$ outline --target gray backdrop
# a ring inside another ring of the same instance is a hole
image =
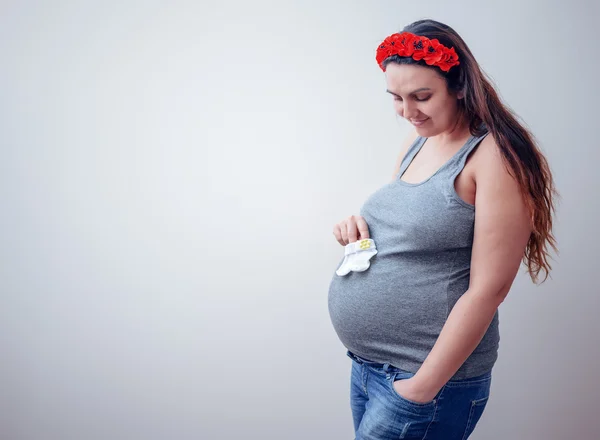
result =
[[[1,440],[192,439],[351,439],[353,431],[349,405],[350,362],[329,321],[326,288],[344,251],[332,235],[333,224],[358,211],[366,197],[390,179],[399,146],[410,127],[395,117],[382,72],[375,65],[375,47],[384,37],[417,19],[430,17],[450,24],[461,34],[503,97],[535,133],[552,166],[562,198],[555,226],[562,254],[554,260],[553,279],[536,288],[522,270],[501,310],[501,352],[494,374],[491,399],[473,439],[599,439],[597,396],[599,392],[598,311],[598,145],[593,131],[598,125],[597,38],[598,2],[519,1],[485,2],[315,1],[145,2],[4,1],[0,5],[0,387],[0,436]]]

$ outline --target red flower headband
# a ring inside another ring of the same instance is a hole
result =
[[[408,57],[409,56],[416,60],[424,60],[428,65],[437,66],[443,71],[448,72],[451,67],[460,64],[454,48],[449,49],[441,44],[436,38],[431,40],[426,37],[418,36],[408,32],[392,34],[381,43],[377,49],[376,60],[381,69],[385,71],[382,62],[390,56],[395,55]]]

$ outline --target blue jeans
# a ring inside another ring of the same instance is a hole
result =
[[[398,394],[393,385],[394,381],[410,378],[415,375],[390,365],[371,362],[348,351],[347,355],[352,359],[351,384],[350,400],[353,418],[356,440],[381,440],[396,439],[419,440],[466,440],[472,433],[483,412],[489,397],[491,382],[491,371],[480,376],[463,380],[451,380],[438,392],[433,401],[426,403],[414,403]]]

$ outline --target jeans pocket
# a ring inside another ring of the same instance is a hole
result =
[[[467,424],[465,432],[463,438],[465,440],[471,435],[475,428],[483,413],[489,398],[489,396],[481,399],[471,401],[471,407]]]
[[[435,399],[429,402],[424,403],[416,402],[410,400],[399,394],[394,385],[395,382],[401,380],[408,379],[414,376],[414,373],[402,372],[398,372],[390,375],[389,379],[387,381],[389,387],[391,392],[397,401],[403,404],[414,412],[417,412],[418,414],[422,414],[434,411],[435,407],[436,401]]]

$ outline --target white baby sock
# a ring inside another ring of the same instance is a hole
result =
[[[363,239],[349,244],[345,246],[345,258],[336,272],[337,276],[346,276],[350,271],[361,272],[366,271],[370,266],[370,260],[377,252],[375,242],[371,239]]]

